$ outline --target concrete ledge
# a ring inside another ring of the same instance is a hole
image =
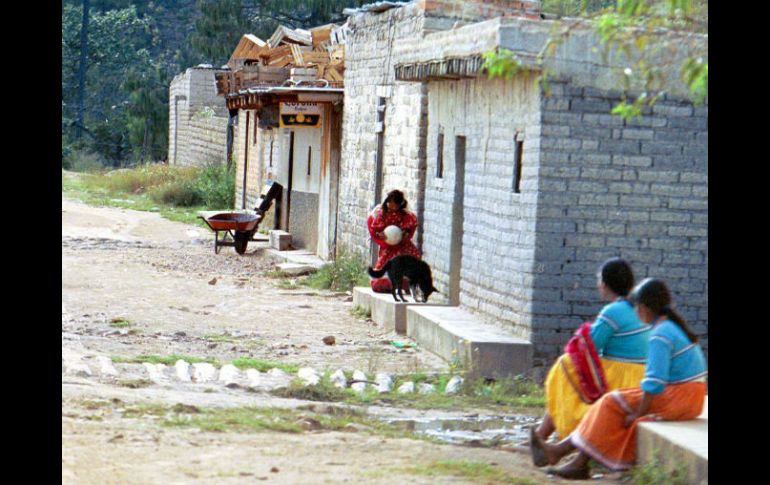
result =
[[[689,421],[649,422],[639,423],[637,435],[637,463],[642,464],[652,460],[656,452],[666,468],[672,470],[684,463],[688,468],[688,483],[699,485],[708,485],[708,402],[706,398],[703,412],[697,419]]]
[[[293,250],[279,251],[268,247],[264,249],[264,254],[265,258],[277,263],[293,263],[299,265],[309,266],[317,269],[328,263],[314,254],[306,250]]]
[[[406,313],[407,307],[414,306],[446,306],[439,304],[409,302],[405,303],[395,301],[390,293],[376,293],[369,287],[355,287],[353,291],[353,305],[361,307],[370,311],[372,320],[376,323],[383,326],[387,329],[403,335],[407,334],[407,317]],[[412,297],[404,295],[408,299]]]
[[[484,322],[478,317],[458,307],[438,306],[427,307],[414,305],[407,308],[407,334],[416,340],[420,345],[450,362],[457,358],[472,376],[497,377],[511,376],[527,372],[532,368],[533,348],[530,342],[512,335],[499,328]]]

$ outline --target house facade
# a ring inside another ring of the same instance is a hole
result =
[[[603,260],[617,255],[630,260],[638,278],[660,276],[670,284],[680,311],[699,334],[707,334],[708,309],[707,177],[708,106],[694,106],[676,84],[641,119],[625,120],[609,112],[624,94],[611,88],[622,85],[623,62],[607,66],[591,48],[600,44],[591,28],[576,26],[546,66],[553,73],[548,94],[536,82],[541,68],[534,62],[554,24],[519,8],[520,2],[493,2],[510,6],[507,16],[430,30],[433,2],[415,2],[383,13],[363,12],[349,19],[339,224],[341,248],[366,255],[371,250],[365,223],[366,214],[391,188],[403,189],[422,223],[417,240],[434,272],[437,287],[451,301],[533,342],[537,360],[544,364],[558,354],[578,324],[595,316],[602,304],[596,289],[596,273]],[[516,53],[525,68],[510,80],[487,78],[481,70],[483,52],[503,47]],[[666,54],[676,59],[689,54],[682,50]],[[378,120],[384,104],[384,124]]]
[[[222,71],[203,65],[187,69],[172,80],[169,90],[169,145],[168,158],[169,164],[184,166],[201,166],[212,163],[219,164],[225,162],[227,155],[227,130],[229,113],[221,96],[217,96],[215,74]]]
[[[326,25],[309,31],[287,29],[281,25],[267,43],[251,35],[244,35],[228,64],[234,68],[217,76],[217,89],[233,117],[233,157],[236,174],[236,209],[254,209],[266,184],[276,182],[283,187],[281,198],[266,215],[264,229],[281,229],[292,233],[292,247],[309,250],[324,259],[333,258],[336,244],[336,221],[342,109],[342,51],[338,36],[331,37],[336,26]]]

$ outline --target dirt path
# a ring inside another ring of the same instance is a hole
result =
[[[157,214],[112,208],[97,208],[63,198],[62,203],[62,482],[67,484],[152,483],[360,483],[476,483],[475,479],[449,472],[432,476],[416,470],[445,459],[483,463],[534,483],[557,482],[530,466],[527,454],[452,445],[353,431],[308,430],[304,433],[205,431],[189,426],[167,426],[160,416],[127,417],[126,407],[139,404],[188,405],[202,408],[251,407],[302,408],[308,402],[274,397],[267,392],[277,382],[292,376],[249,375],[241,371],[231,384],[204,373],[204,366],[178,369],[171,365],[159,371],[148,364],[111,362],[116,357],[187,355],[202,359],[215,359],[218,367],[242,356],[326,370],[408,372],[446,371],[448,365],[427,351],[395,348],[388,341],[406,339],[351,314],[350,295],[306,290],[283,290],[263,274],[274,266],[255,249],[240,257],[229,247],[214,255],[210,233],[205,229],[165,220]],[[371,407],[370,415],[429,414],[431,412]],[[331,334],[337,345],[325,345],[321,339]]]

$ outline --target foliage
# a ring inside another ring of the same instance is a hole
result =
[[[71,147],[63,156],[62,162],[63,168],[77,172],[90,173],[96,173],[101,171],[104,167],[101,157],[97,153],[86,150],[76,149]]]
[[[674,32],[707,33],[708,5],[707,0],[619,0],[615,1],[569,0],[552,0],[543,2],[542,12],[568,16],[579,15],[579,18],[564,23],[557,21],[553,30],[538,56],[538,61],[542,67],[548,58],[555,56],[558,46],[579,26],[589,24],[599,37],[603,47],[602,56],[606,64],[610,58],[621,59],[626,65],[623,71],[623,89],[627,92],[641,93],[630,99],[626,96],[612,109],[612,113],[627,119],[641,115],[645,106],[652,106],[665,91],[665,85],[675,81],[669,72],[673,66],[665,61],[671,41],[660,35],[662,29]],[[708,95],[708,79],[707,42],[699,43],[693,36],[677,37],[676,44],[687,56],[677,70],[680,79],[688,89],[690,98],[696,105],[705,102]],[[521,70],[521,65],[510,50],[502,49],[485,53],[485,65],[490,77],[501,77],[510,78]],[[552,74],[546,67],[539,79],[545,92],[549,92],[547,81]]]
[[[684,485],[688,483],[688,469],[686,464],[680,462],[672,471],[666,468],[660,456],[660,452],[656,451],[650,461],[646,463],[636,465],[632,471],[632,482],[636,485]]]
[[[149,363],[156,364],[161,363],[167,365],[174,365],[179,360],[183,360],[190,364],[197,363],[209,363],[218,367],[219,364],[217,360],[213,358],[201,358],[192,356],[177,354],[173,354],[165,356],[155,355],[147,355],[143,354],[135,357],[112,357],[112,361],[115,363]]]
[[[82,5],[64,4],[62,10],[62,128],[63,144],[84,144],[115,166],[130,154],[131,145],[126,133],[129,99],[128,94],[121,86],[129,69],[146,70],[151,63],[148,49],[154,44],[149,20],[139,16],[134,6],[120,9],[102,11],[95,9],[90,11],[87,47],[86,83],[84,101],[85,109],[83,130],[86,140],[75,140],[74,131],[77,114],[77,77],[80,61],[80,37]]]
[[[464,478],[470,480],[474,483],[485,484],[534,485],[540,483],[530,478],[512,476],[504,470],[499,467],[493,466],[485,462],[477,462],[465,460],[438,460],[425,465],[417,465],[406,468],[402,472],[416,475],[433,477],[442,476],[451,476]],[[401,471],[403,470],[393,470],[393,472]]]
[[[103,190],[108,194],[148,194],[151,200],[158,203],[181,207],[204,206],[210,209],[232,208],[234,203],[234,172],[223,165],[214,164],[204,167],[181,167],[162,164],[149,163],[130,168],[115,170],[102,175],[90,177],[83,185],[95,191]]]
[[[192,47],[203,55],[207,62],[217,67],[226,63],[243,34],[248,33],[250,27],[244,12],[241,0],[197,0],[196,7],[200,10],[202,15],[195,23],[195,30],[191,36],[190,41]]]
[[[234,359],[231,364],[240,369],[245,369],[252,368],[261,372],[265,372],[273,368],[277,368],[288,373],[294,373],[299,370],[299,366],[294,364],[288,364],[275,361],[274,361],[242,357]]]
[[[365,270],[365,266],[362,262],[362,258],[344,253],[341,253],[334,261],[321,267],[318,271],[302,281],[302,284],[318,289],[330,289],[336,291],[352,291],[353,287],[358,286],[367,286],[369,283],[369,278]]]

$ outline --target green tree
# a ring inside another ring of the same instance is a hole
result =
[[[193,48],[203,55],[208,62],[216,67],[225,64],[242,36],[250,31],[251,26],[245,14],[241,0],[198,0],[197,4],[202,16],[195,22],[195,30],[190,38],[190,43]]]

